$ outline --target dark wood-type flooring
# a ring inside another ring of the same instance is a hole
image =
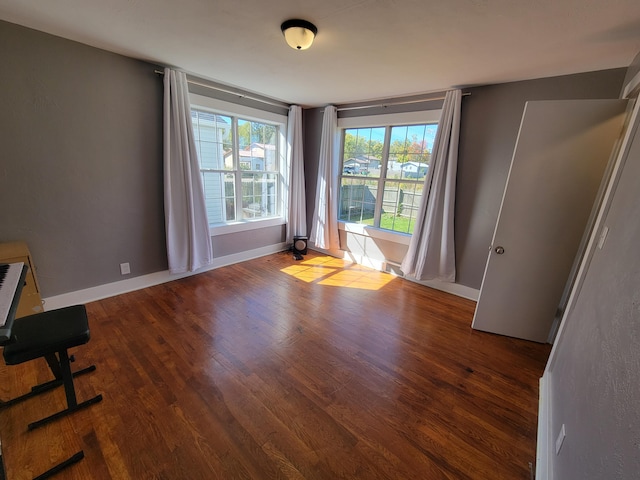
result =
[[[63,479],[226,479],[457,479],[530,479],[529,462],[535,464],[538,384],[551,347],[471,330],[474,302],[312,252],[300,263],[281,253],[87,304],[91,330],[91,342],[75,349],[75,370],[95,362],[98,370],[75,380],[79,401],[102,392],[103,402],[40,429],[28,432],[25,425],[65,406],[62,388],[0,411],[0,434],[8,480],[30,479],[82,448],[86,458],[54,478]],[[7,399],[28,390],[34,384],[51,378],[43,359],[16,366],[0,365],[0,398]]]

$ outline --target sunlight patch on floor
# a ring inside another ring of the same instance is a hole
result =
[[[311,283],[316,282],[320,285],[332,286],[370,290],[377,290],[383,287],[394,279],[392,275],[374,270],[345,260],[326,256],[328,257],[317,257],[297,263],[281,270],[283,272],[307,283]]]

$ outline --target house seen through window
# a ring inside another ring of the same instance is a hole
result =
[[[191,115],[198,158],[203,182],[208,220],[210,227],[249,220],[275,217],[280,214],[280,170],[279,155],[281,126],[195,108],[191,108]]]
[[[342,129],[341,171],[340,176],[340,199],[338,213],[339,220],[367,225],[410,235],[413,231],[421,198],[424,180],[429,168],[433,143],[437,129],[437,122],[411,125],[390,125]]]

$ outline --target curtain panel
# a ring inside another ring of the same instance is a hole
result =
[[[324,110],[322,134],[321,138],[314,214],[312,220],[312,227],[309,241],[319,248],[330,251],[339,249],[339,237],[337,215],[339,197],[338,176],[339,143],[337,121],[337,110],[335,106],[329,105]]]
[[[192,125],[187,81],[185,73],[166,68],[164,74],[164,116],[163,120],[164,148],[163,156],[164,172],[164,194],[165,222],[168,264],[170,273],[180,273],[196,270],[212,263],[213,259],[212,249],[205,204],[203,188]]]
[[[442,113],[434,143],[430,166],[424,183],[420,206],[409,248],[402,262],[401,269],[405,275],[420,280],[440,280],[448,282],[455,282],[454,212],[460,123],[460,113],[462,93],[460,89],[446,92]]]
[[[289,174],[288,209],[286,232],[286,242],[292,245],[294,236],[306,236],[307,232],[306,202],[304,168],[303,144],[302,131],[302,108],[296,105],[292,105],[289,110],[287,134],[287,165],[289,168]]]

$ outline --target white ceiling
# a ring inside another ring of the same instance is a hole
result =
[[[124,55],[178,68],[201,77],[291,103],[309,106],[346,103],[440,91],[455,87],[489,84],[628,66],[640,48],[640,0],[235,0],[0,0],[0,19],[29,27]],[[302,18],[315,24],[319,31],[314,45],[308,51],[296,51],[286,46],[279,25],[288,18]]]

